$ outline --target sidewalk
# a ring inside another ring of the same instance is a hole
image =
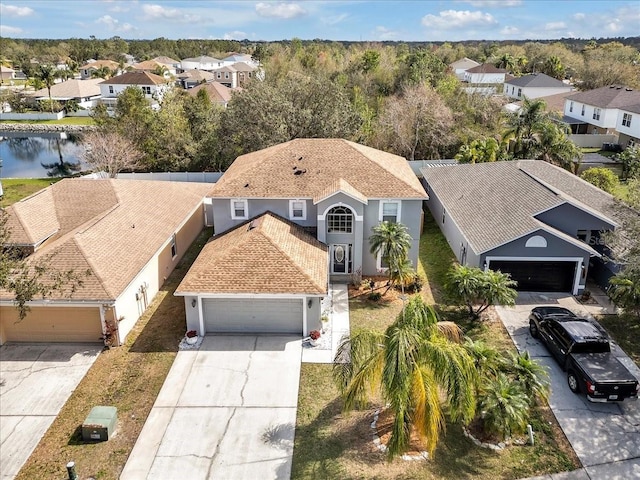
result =
[[[348,292],[348,288],[346,284],[332,284],[329,288],[329,296],[326,300],[330,318],[328,332],[323,335],[323,337],[330,337],[314,348],[303,342],[302,357],[302,362],[307,363],[332,363],[340,341],[343,336],[349,334],[350,330]]]

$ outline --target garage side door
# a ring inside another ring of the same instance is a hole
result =
[[[102,330],[99,311],[97,307],[92,308],[54,307],[32,307],[26,318],[20,321],[16,309],[12,307],[0,307],[0,328],[2,340],[16,342],[101,342]]]
[[[287,333],[302,334],[302,299],[203,299],[203,309],[205,328],[207,332],[220,333]]]
[[[530,261],[490,261],[489,268],[495,271],[499,270],[504,273],[510,273],[512,279],[518,282],[517,290],[522,291],[553,292],[571,292],[575,275],[576,262]]]

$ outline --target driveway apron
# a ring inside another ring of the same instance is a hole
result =
[[[124,480],[152,479],[157,480],[183,478],[192,480],[205,479],[290,479],[295,427],[301,356],[301,338],[297,336],[255,335],[207,335],[198,350],[183,350],[179,352],[131,454],[120,478]]]
[[[39,344],[6,344],[0,347],[0,479],[5,480],[13,479],[31,454],[70,396],[93,363],[102,349],[102,345],[90,344]]]
[[[559,305],[589,318],[589,313],[571,296],[556,294],[546,294],[520,293],[515,307],[497,307],[497,312],[519,351],[528,350],[532,358],[548,368],[551,382],[551,393],[549,404],[562,429],[584,467],[597,471],[609,468],[614,469],[619,465],[640,464],[640,401],[626,401],[619,403],[593,403],[588,401],[585,395],[577,395],[571,392],[567,384],[566,375],[543,345],[537,340],[531,337],[528,330],[528,315],[533,307],[543,305]],[[612,342],[614,354],[623,362],[636,377],[640,379],[640,370],[616,344]],[[612,474],[611,478],[618,478]]]

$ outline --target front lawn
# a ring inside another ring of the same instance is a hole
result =
[[[14,124],[33,124],[56,125],[95,125],[95,123],[91,117],[64,117],[59,120],[2,120],[1,123]]]
[[[638,366],[640,366],[640,320],[636,315],[628,314],[610,315],[602,316],[598,318],[599,323],[607,330],[611,337]]]
[[[127,338],[126,345],[103,351],[70,397],[49,429],[17,476],[18,480],[67,478],[65,466],[69,460],[75,461],[80,479],[112,479],[118,478],[137,439],[177,353],[177,347],[185,331],[183,297],[174,297],[173,292],[210,236],[210,229],[205,229],[190,248]],[[82,443],[80,427],[92,407],[97,405],[115,406],[118,410],[118,426],[116,435],[106,442],[87,444]]]
[[[499,453],[477,447],[463,435],[460,425],[449,424],[438,445],[433,459],[429,461],[406,461],[398,459],[388,463],[385,455],[373,445],[371,426],[374,412],[380,404],[371,404],[366,410],[344,413],[338,391],[331,379],[332,365],[302,364],[293,464],[292,479],[340,478],[345,479],[497,479],[509,480],[576,469],[580,464],[547,405],[537,408],[529,420],[536,434],[536,446],[512,446]],[[446,305],[442,285],[454,256],[433,219],[427,213],[421,243],[419,272],[427,277],[422,294],[427,301],[436,299],[448,320],[456,320],[470,337],[480,339],[502,350],[514,350],[513,344],[499,319],[494,314],[482,323],[467,321],[457,308]],[[350,289],[350,329],[369,328],[383,331],[395,318],[402,308],[402,302],[395,293],[387,294],[379,301],[368,300],[367,289]]]

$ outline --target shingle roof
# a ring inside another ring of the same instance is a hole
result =
[[[622,110],[623,110],[634,113],[640,113],[640,103],[633,105],[629,105],[619,108]]]
[[[245,62],[240,61],[233,64],[231,66],[234,70],[242,72],[249,72],[257,70],[257,67],[250,65]]]
[[[602,108],[622,108],[640,103],[640,91],[636,90],[620,85],[611,85],[595,89],[577,93],[567,97],[567,100],[574,101]]]
[[[195,87],[187,90],[187,93],[193,96],[196,96],[200,90],[205,90],[212,101],[218,103],[227,103],[231,98],[233,91],[231,88],[225,86],[220,83],[216,82],[211,82],[198,85]]]
[[[56,235],[31,257],[35,260],[46,258],[51,267],[61,270],[75,269],[78,273],[89,269],[92,273],[73,296],[74,300],[115,300],[153,256],[200,204],[211,184],[114,179],[65,179],[38,193],[7,208],[11,221],[24,226],[21,234],[32,240],[42,237],[53,227],[57,227]]]
[[[78,68],[83,69],[97,69],[103,66],[106,66],[112,69],[118,68],[118,63],[114,61],[110,60],[96,60],[96,61],[88,63]]]
[[[58,84],[54,84],[51,88],[51,99],[65,99],[91,97],[101,95],[99,84],[105,81],[101,78],[94,79],[80,80],[76,79],[68,80]],[[48,98],[49,94],[48,89],[44,88],[33,92],[31,96],[36,98],[43,97]]]
[[[507,84],[522,87],[533,87],[537,88],[552,87],[556,88],[560,87],[571,88],[570,86],[565,84],[561,81],[542,73],[534,73],[508,80]]]
[[[151,60],[165,65],[170,65],[172,66],[179,63],[179,61],[167,56],[159,56],[154,58]]]
[[[570,203],[605,218],[611,211],[614,198],[567,171],[543,161],[533,160],[522,160],[475,164],[446,166],[438,168],[422,168],[421,172],[431,188],[443,204],[447,212],[466,237],[475,254],[482,253],[544,227],[558,236],[562,236],[561,232],[553,230],[534,218],[539,213],[566,203]]]
[[[328,268],[327,255],[327,247],[300,227],[272,213],[268,212],[210,240],[205,246],[176,290],[176,295],[183,295],[191,293],[212,293],[299,294],[323,295],[327,293]]]
[[[466,67],[469,68],[480,65],[480,63],[479,63],[474,60],[465,57],[449,64],[449,66],[455,69],[456,68],[462,68]]]
[[[146,71],[134,71],[122,74],[103,81],[101,84],[108,85],[156,85],[169,83],[171,80],[162,77]]]
[[[177,78],[184,79],[191,79],[195,81],[203,81],[212,80],[216,77],[214,74],[205,70],[191,69],[177,75]]]
[[[152,71],[159,67],[162,67],[166,65],[154,60],[147,60],[145,61],[133,64],[132,67],[135,70]]]
[[[326,186],[324,190],[317,194],[313,199],[313,203],[316,204],[331,196],[341,192],[359,201],[364,204],[368,203],[367,198],[360,192],[342,178],[341,178]]]
[[[322,193],[335,182],[342,179],[367,198],[427,198],[423,187],[404,158],[342,139],[297,139],[238,157],[209,193],[213,197],[230,198],[234,197],[255,198],[314,198]]]
[[[466,70],[467,73],[508,73],[507,70],[498,68],[493,65],[494,64],[486,63],[471,68]]]

